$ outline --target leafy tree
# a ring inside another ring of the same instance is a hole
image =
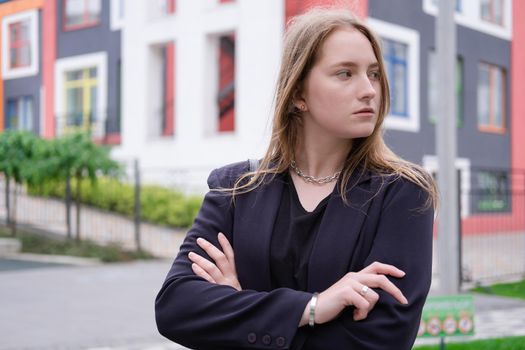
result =
[[[10,185],[12,179],[14,183],[20,185],[26,182],[31,182],[35,183],[39,181],[38,168],[38,164],[43,164],[40,162],[34,162],[38,155],[45,152],[46,144],[32,133],[25,131],[13,131],[9,130],[0,134],[0,172],[4,174],[6,185],[5,197],[6,199],[7,223],[11,228],[14,236],[16,233],[16,185],[15,186],[14,206],[11,209],[10,190]]]
[[[95,184],[98,175],[115,175],[120,173],[121,169],[118,163],[111,159],[109,155],[109,148],[94,144],[88,133],[80,132],[65,135],[57,139],[53,140],[53,149],[51,162],[54,166],[53,178],[66,182],[66,221],[70,223],[70,211],[69,205],[72,194],[71,187],[71,179],[75,178],[76,190],[74,194],[76,207],[76,239],[80,240],[80,220],[81,184],[82,179],[88,178]],[[68,230],[68,238],[71,234],[69,228]]]

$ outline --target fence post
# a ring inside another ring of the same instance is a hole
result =
[[[70,211],[71,205],[71,179],[69,173],[66,178],[65,191],[65,199],[66,215],[66,219],[67,239],[71,239],[72,234],[71,223],[71,209]]]
[[[134,223],[135,239],[136,247],[137,251],[141,252],[141,234],[140,229],[141,215],[140,192],[141,187],[140,182],[140,176],[139,163],[138,159],[134,159],[134,193],[135,197],[134,202]]]
[[[458,241],[458,251],[459,273],[459,290],[461,290],[463,279],[463,266],[462,255],[463,257],[462,250],[463,243],[462,220],[462,206],[461,197],[462,193],[461,182],[462,184],[461,177],[461,170],[457,168],[458,189],[457,191],[458,195],[457,199],[458,203],[458,208],[459,212],[458,219],[458,232],[459,236]]]
[[[11,222],[10,201],[10,180],[8,176],[5,176],[5,184],[6,182],[5,191],[6,213],[6,222],[8,227],[10,227]]]

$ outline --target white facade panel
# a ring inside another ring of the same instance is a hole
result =
[[[207,174],[214,168],[229,163],[262,156],[269,139],[272,113],[271,107],[280,58],[284,25],[284,6],[282,0],[267,0],[263,1],[241,0],[223,5],[210,1],[178,0],[175,14],[157,18],[148,15],[148,0],[126,1],[126,14],[122,31],[122,57],[126,57],[122,64],[122,143],[112,151],[115,158],[127,160],[138,157],[146,182],[148,177],[148,169],[162,169],[167,178],[166,182],[183,184],[191,190],[203,191]],[[155,136],[151,131],[154,126],[152,102],[156,93],[152,79],[159,70],[159,62],[154,55],[154,46],[168,42],[175,42],[175,135],[168,137]],[[217,68],[218,36],[235,32],[235,131],[219,133],[215,131],[218,117],[216,104],[218,83]],[[152,170],[156,178],[160,172]]]

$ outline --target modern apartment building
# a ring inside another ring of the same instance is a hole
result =
[[[292,16],[317,5],[346,4],[373,28],[382,39],[384,56],[390,79],[392,102],[385,126],[386,140],[396,153],[438,174],[435,141],[436,118],[440,118],[440,104],[436,94],[437,68],[435,29],[438,0],[264,0],[16,0],[0,3],[1,35],[0,129],[27,129],[46,137],[54,137],[75,128],[89,128],[97,141],[114,145],[113,155],[120,159],[138,158],[143,169],[157,169],[149,173],[168,182],[203,190],[208,172],[213,168],[230,162],[262,156],[269,137],[273,95],[286,23]],[[525,99],[523,94],[525,78],[525,3],[519,0],[456,0],[457,48],[457,71],[456,78],[458,151],[456,166],[461,171],[462,215],[468,228],[468,218],[495,211],[507,216],[525,210],[508,192],[509,188],[523,190],[525,182],[525,139],[521,136],[525,130]],[[474,189],[481,191],[479,196],[468,195]]]

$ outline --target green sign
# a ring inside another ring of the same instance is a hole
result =
[[[453,296],[439,296],[429,297],[426,302],[424,307],[421,321],[418,333],[418,337],[438,337],[451,336],[474,335],[474,304],[472,295],[455,295]]]

